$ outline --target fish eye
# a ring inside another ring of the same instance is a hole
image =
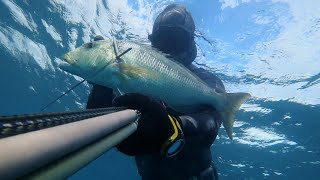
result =
[[[88,42],[90,43],[87,43],[83,45],[85,48],[89,48],[89,49],[93,47],[93,45],[94,47],[93,42]]]

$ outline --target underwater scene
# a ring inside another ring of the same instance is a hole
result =
[[[319,179],[320,163],[320,82],[320,0],[308,0],[304,1],[292,0],[168,0],[161,1],[157,0],[44,0],[39,1],[21,0],[0,0],[0,7],[0,101],[0,116],[8,115],[38,113],[49,103],[83,79],[61,70],[58,65],[65,53],[93,40],[96,35],[111,39],[149,43],[148,35],[152,33],[153,23],[161,11],[170,4],[175,3],[184,5],[193,17],[195,25],[195,38],[197,54],[193,65],[206,69],[222,80],[227,92],[243,92],[250,93],[252,97],[242,105],[236,114],[232,141],[221,126],[219,133],[211,148],[213,158],[220,180],[247,179]],[[141,179],[133,157],[126,156],[113,148],[70,177],[71,180],[86,179]],[[85,109],[92,85],[85,82],[48,107],[44,112],[58,112]]]

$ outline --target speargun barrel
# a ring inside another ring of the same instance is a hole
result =
[[[137,129],[137,121],[140,114],[134,110],[127,109],[114,112],[114,110],[110,113],[78,121],[43,129],[29,132],[7,137],[0,139],[0,179],[16,179],[21,177],[35,179],[49,178],[50,179],[65,179],[90,162],[105,152],[119,143],[131,134]],[[12,122],[14,118],[0,117],[0,121],[2,128],[9,118]],[[43,115],[33,115],[31,116],[17,116],[22,122],[21,117],[37,117],[48,118]],[[52,117],[56,118],[54,114],[50,114],[52,119]],[[57,113],[60,117],[64,113]]]

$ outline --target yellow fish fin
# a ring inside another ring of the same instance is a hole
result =
[[[129,78],[137,79],[149,77],[153,77],[153,79],[156,75],[157,74],[153,72],[143,68],[136,65],[126,64],[121,64],[120,67],[120,73],[121,71],[124,75],[125,76]]]

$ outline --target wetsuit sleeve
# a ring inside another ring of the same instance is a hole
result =
[[[107,107],[111,107],[112,105],[112,101],[114,97],[113,90],[110,88],[94,84],[93,85],[92,89],[88,98],[87,105],[87,109],[102,108]]]
[[[221,117],[215,110],[208,112],[209,111],[200,112],[196,114],[187,114],[180,117],[182,124],[182,128],[186,138],[196,138],[209,146],[213,143],[217,135],[222,122]],[[205,82],[212,88],[216,89],[217,92],[222,93],[226,93],[225,88],[221,80],[216,76],[212,73],[207,71],[204,69],[195,67],[191,67],[190,70],[194,72],[197,76]]]

